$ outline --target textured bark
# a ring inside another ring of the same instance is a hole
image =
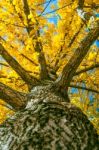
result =
[[[30,87],[34,86],[32,91],[28,94],[21,93],[10,88],[2,83],[0,83],[0,98],[4,99],[6,102],[17,109],[21,109],[13,116],[5,121],[0,127],[0,150],[86,150],[99,150],[99,145],[98,136],[96,130],[86,116],[82,112],[79,108],[71,104],[68,97],[66,88],[68,88],[73,77],[76,73],[78,67],[87,53],[92,43],[96,40],[99,35],[99,21],[96,21],[98,25],[91,30],[85,38],[85,39],[81,41],[80,46],[76,49],[74,54],[64,68],[61,74],[56,81],[52,83],[52,80],[49,85],[38,85],[40,86],[34,85],[34,83],[38,84],[36,79],[29,75],[24,68],[22,68],[18,62],[6,51],[4,47],[0,43],[0,53],[2,56],[8,63],[20,76]],[[48,74],[45,57],[42,50],[43,50],[42,44],[38,40],[39,35],[39,31],[32,37],[37,41],[35,47],[35,51],[39,53],[40,75],[42,80],[42,84],[46,81],[44,79],[48,78]],[[30,27],[28,16],[30,13],[27,0],[23,0],[24,6],[24,12],[26,16],[28,25],[27,30],[29,34],[34,27]],[[81,10],[83,15],[83,6],[84,2],[83,0],[79,0],[78,5]],[[61,8],[57,9],[58,10]]]
[[[28,84],[26,85],[29,85],[29,87],[33,87],[33,85],[37,84],[38,80],[37,82],[37,79],[30,75],[29,74],[15,59],[6,51],[4,47],[0,44],[0,54],[7,62],[16,72],[23,80],[24,81]]]
[[[31,92],[28,96],[29,101],[28,102],[26,108],[22,111],[17,112],[14,116],[9,119],[3,124],[0,127],[0,150],[54,150],[98,150],[99,146],[98,140],[98,136],[93,126],[79,108],[78,108],[71,104],[66,102],[65,99],[59,96],[53,92],[52,86],[38,86],[34,88],[33,88]]]
[[[19,92],[7,86],[0,82],[0,98],[2,99],[15,109],[18,110],[24,108],[26,106],[27,98],[26,94],[21,92]]]

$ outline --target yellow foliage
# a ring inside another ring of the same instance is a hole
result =
[[[6,103],[4,103],[1,99],[0,102],[0,124],[4,122],[2,121],[6,121],[4,120],[9,117],[11,114],[12,116],[14,112],[12,110],[8,110],[10,109],[6,107]]]
[[[85,0],[85,3],[90,4],[94,3],[93,2],[93,0]]]
[[[88,60],[94,60],[96,55],[96,52],[90,52],[88,58]]]
[[[47,64],[47,67],[56,69],[56,75],[60,74],[64,66],[68,61],[73,54],[75,50],[79,45],[82,40],[88,33],[86,30],[86,25],[78,15],[76,9],[78,6],[78,0],[73,1],[71,0],[57,0],[57,3],[53,3],[51,2],[44,12],[45,4],[46,6],[45,0],[28,0],[30,10],[28,14],[24,12],[24,6],[22,1],[18,0],[0,0],[0,42],[14,59],[16,59],[20,64],[26,70],[31,74],[39,78],[40,68],[38,63],[38,59],[39,53],[35,51],[35,47],[37,42],[42,44],[42,48],[45,55],[46,60]],[[12,69],[8,64],[8,66],[4,65],[0,65],[0,81],[13,88],[20,91],[24,91],[24,92],[28,90],[27,86],[17,74]],[[92,115],[95,117],[92,121],[97,129],[98,127],[98,120],[96,116],[96,108],[98,107],[96,101],[91,108],[89,105],[89,95],[86,96],[85,92],[80,94],[81,90],[78,91],[72,98],[73,103],[77,104],[88,116]],[[96,68],[94,70],[83,73],[75,77],[73,81],[76,84],[83,85],[83,84],[89,87],[97,90],[97,86],[99,83],[99,72]],[[88,54],[81,64],[78,69],[79,70],[85,69],[98,62],[99,64],[99,58],[98,49],[95,45],[91,46]],[[9,114],[13,112],[1,105],[0,106],[0,123],[6,119],[8,113]],[[99,0],[85,0],[84,5],[89,7],[94,2],[96,5],[99,4]],[[98,13],[99,9],[93,11],[92,8],[85,8],[84,6],[84,11]],[[0,62],[5,64],[5,60],[0,56]],[[93,94],[94,100],[98,99],[97,94]],[[47,11],[54,11],[52,12],[47,15]],[[88,26],[93,23],[89,21]],[[58,9],[56,12],[54,9]],[[80,100],[83,99],[83,102]]]

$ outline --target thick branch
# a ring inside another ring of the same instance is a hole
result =
[[[62,73],[56,81],[56,84],[63,89],[65,88],[69,88],[68,87],[77,69],[82,61],[86,55],[90,47],[94,41],[98,38],[99,34],[99,21],[95,22],[97,23],[97,26],[90,30],[90,31],[87,35],[81,42],[79,46],[75,51],[73,55],[69,61],[65,66],[63,69]]]
[[[78,5],[80,9],[83,9],[84,4],[84,0],[78,0]]]
[[[40,36],[39,30],[38,29],[35,35],[33,35],[33,41],[35,38],[36,43],[34,47],[35,51],[39,53],[38,62],[39,60],[40,68],[40,78],[42,79],[46,79],[50,76],[48,76],[48,72],[47,68],[46,61],[43,51],[42,52],[43,48],[42,44],[39,40],[38,42],[38,39]],[[24,6],[24,12],[26,16],[27,20],[28,28],[27,26],[27,31],[30,36],[32,36],[30,34],[33,29],[34,31],[34,27],[31,27],[30,24],[30,19],[29,21],[28,17],[30,13],[29,5],[28,4],[27,0],[23,0]],[[38,24],[39,24],[37,20],[36,19],[37,24],[36,22],[36,26],[38,26]]]
[[[99,91],[97,90],[95,90],[93,89],[80,86],[70,84],[69,88],[70,87],[77,88],[79,89],[86,90],[90,92],[93,92],[99,94]]]
[[[0,82],[0,98],[2,99],[10,105],[15,109],[17,110],[21,109],[25,107],[27,101],[27,97],[25,93],[19,92],[11,88]]]
[[[38,40],[39,36],[40,38],[40,34],[39,30],[38,30],[34,38],[36,41],[36,43],[34,47],[35,51],[39,53],[38,60],[40,67],[40,76],[41,80],[46,79],[48,79],[49,75],[48,74],[47,66],[45,56],[43,51],[43,47],[41,42],[39,41]],[[38,22],[37,25],[38,27]]]
[[[14,70],[14,72],[15,70],[17,74],[18,72],[18,74],[26,83],[28,85],[32,87],[33,85],[37,83],[37,79],[30,75],[29,74],[15,59],[6,51],[4,47],[0,44],[0,54],[7,62]]]
[[[29,13],[30,15],[30,10],[28,5],[28,1],[27,0],[23,0],[24,7],[22,8],[24,8],[24,12],[25,14],[28,26],[26,28],[28,33],[30,33],[33,27],[30,27],[29,25],[30,19],[28,19]]]
[[[76,72],[75,75],[75,76],[88,71],[99,67],[99,63],[98,63],[96,64],[95,64],[86,68]]]
[[[47,66],[44,54],[45,53],[41,52],[39,54],[39,60],[38,58],[40,65],[40,77],[41,79],[45,79],[49,78],[47,67]]]

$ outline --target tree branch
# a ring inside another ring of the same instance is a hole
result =
[[[81,24],[80,28],[79,29],[74,35],[71,40],[68,46],[69,47],[71,47],[77,37],[84,25],[85,24]]]
[[[48,7],[50,4],[52,0],[49,0],[49,1],[43,10],[38,17],[40,17]]]
[[[7,86],[4,84],[0,82],[0,98],[2,99],[10,105],[16,110],[17,110],[21,109],[25,107],[27,101],[27,97],[25,93],[19,92],[13,89],[8,86]]]
[[[98,94],[99,94],[99,91],[93,89],[80,86],[70,84],[69,87],[78,88],[79,89],[86,90],[90,92],[94,92]]]
[[[65,41],[67,34],[68,36],[67,31],[64,35],[63,42],[63,44],[61,45],[58,53],[57,56],[54,67],[55,69],[54,68],[55,72],[59,69],[60,65],[59,67],[60,56],[61,52],[62,53],[64,45],[65,45]],[[70,20],[70,22],[71,22],[71,21]]]
[[[2,75],[0,75],[0,78],[6,78],[8,76]]]
[[[23,54],[19,54],[29,61],[34,65],[37,66],[38,64],[25,55]]]
[[[29,7],[28,2],[27,0],[23,0],[24,8],[23,6],[24,10],[24,11],[26,18],[28,26],[26,28],[28,33],[30,34],[31,30],[35,28],[34,27],[30,27],[29,22],[30,24],[30,19],[28,19],[29,14],[30,16],[30,11]]]
[[[88,71],[99,67],[99,63],[98,63],[96,64],[95,64],[86,68],[76,72],[75,75],[75,76]]]
[[[4,63],[0,62],[0,65],[7,67],[8,67],[10,66]]]
[[[39,6],[49,3],[49,2],[51,0],[40,3],[36,4],[36,6]],[[53,0],[53,2],[55,1],[57,0]]]
[[[80,9],[83,9],[84,4],[84,0],[78,0],[78,5]]]
[[[84,0],[80,0],[78,1],[78,5],[77,12],[78,16],[80,16],[80,17],[83,21],[85,24],[86,26],[87,24],[86,23],[92,18],[90,17],[95,17],[94,13],[92,12],[86,12],[83,10],[84,4]]]
[[[35,51],[39,53],[38,59],[40,66],[40,78],[43,79],[47,79],[49,77],[47,67],[45,56],[44,56],[42,43],[39,41],[38,40],[39,36],[40,38],[40,33],[38,29],[35,35],[33,35],[33,40],[37,41],[36,42],[35,46],[34,47]],[[26,16],[27,20],[28,28],[27,26],[27,31],[30,36],[31,31],[34,30],[34,27],[31,27],[30,24],[30,19],[29,21],[28,17],[30,13],[29,6],[27,0],[23,0],[24,6],[24,12]],[[37,20],[36,21],[36,26],[38,26],[38,24],[39,24]]]
[[[62,73],[58,78],[56,81],[56,83],[59,89],[60,87],[62,91],[64,89],[66,88],[67,89],[70,84],[71,81],[76,71],[83,59],[86,55],[90,47],[94,41],[98,38],[99,34],[99,21],[96,21],[97,25],[98,26],[96,26],[92,29],[90,31],[87,35],[81,42],[79,46],[75,51],[73,55],[69,61],[65,66],[63,69]]]
[[[32,85],[34,85],[38,82],[37,79],[30,75],[17,61],[6,51],[4,47],[0,44],[0,54],[7,62],[14,70],[15,72],[16,70],[16,72],[26,83],[29,87],[30,88],[34,86]]]
[[[63,6],[53,10],[45,13],[41,15],[43,16],[53,13],[54,13],[66,7],[71,5],[72,3],[68,4],[67,4]],[[38,16],[39,18],[39,15]]]
[[[15,111],[15,109],[13,109],[10,105],[6,103],[7,104],[1,104],[0,102],[0,106],[2,106],[13,111]]]

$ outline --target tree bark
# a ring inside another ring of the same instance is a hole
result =
[[[33,85],[37,84],[38,80],[37,82],[37,79],[30,75],[17,61],[6,51],[4,47],[0,44],[0,54],[7,62],[15,71],[23,80],[24,81],[26,82],[29,87],[33,87]]]
[[[64,98],[53,93],[53,91],[52,86],[38,86],[34,88],[33,88],[31,92],[28,96],[29,103],[28,101],[26,108],[22,111],[17,112],[17,114],[11,118],[6,121],[5,123],[0,126],[0,150],[20,150],[24,149],[33,150],[43,150],[47,149],[52,150],[75,150],[82,150],[86,149],[91,150],[98,150],[99,146],[98,140],[98,136],[93,126],[82,112],[80,109],[69,103],[65,102]]]
[[[17,91],[7,86],[0,82],[0,98],[2,99],[6,102],[11,106],[13,107],[13,109],[17,110],[22,109],[26,106],[27,98],[27,94],[20,92]]]
[[[40,38],[40,34],[39,29],[36,31],[35,35],[31,36],[31,31],[34,30],[35,30],[34,27],[35,26],[39,28],[38,26],[38,24],[39,24],[37,20],[36,19],[36,23],[31,27],[30,22],[32,20],[28,19],[29,14],[30,16],[30,11],[29,7],[28,2],[27,0],[23,0],[24,6],[24,13],[26,17],[28,26],[26,28],[28,33],[30,37],[32,37],[33,40],[35,40],[34,50],[39,53],[38,60],[40,67],[40,76],[41,80],[48,79],[49,77],[47,67],[45,56],[43,52],[43,47],[41,42],[39,41],[38,40],[39,36]]]
[[[5,121],[0,127],[0,150],[42,150],[48,149],[51,150],[77,150],[81,149],[82,150],[86,149],[91,150],[98,150],[99,146],[98,135],[95,129],[91,123],[86,116],[80,109],[70,103],[67,93],[66,89],[70,86],[70,82],[75,75],[78,67],[86,55],[92,43],[96,40],[99,35],[99,21],[97,21],[97,26],[90,30],[90,31],[83,41],[82,40],[79,46],[75,51],[74,54],[66,65],[63,69],[62,73],[55,82],[48,83],[48,85],[44,85],[45,80],[42,82],[40,82],[40,85],[34,85],[34,80],[38,84],[38,81],[27,73],[23,67],[6,51],[4,47],[0,43],[0,53],[2,56],[8,63],[20,76],[30,87],[34,86],[33,88],[30,93],[27,94],[19,92],[7,86],[0,82],[0,98],[4,99],[5,101],[17,110],[19,110],[15,115]],[[41,67],[41,71],[40,75],[42,80],[48,77],[48,71],[46,76],[44,76],[45,71],[47,71],[45,58],[42,51],[42,43],[38,42],[36,44],[35,51],[39,53],[39,62]],[[28,6],[28,0],[23,0],[24,4],[24,12],[26,15],[28,21],[28,16],[30,13]],[[83,7],[84,1],[82,0],[78,2],[79,8],[83,11]],[[27,30],[30,34],[31,29],[28,22],[28,26]],[[39,31],[37,31],[37,36],[39,36]],[[37,38],[34,34],[34,36],[37,41]]]
[[[79,46],[75,51],[73,55],[69,61],[65,66],[63,69],[63,70],[61,74],[56,81],[56,83],[58,87],[59,88],[63,90],[63,89],[67,89],[69,86],[72,79],[75,74],[77,69],[84,58],[88,52],[89,49],[93,42],[98,38],[99,34],[99,21],[97,21],[97,26],[90,30],[90,31],[87,35],[81,42]]]

